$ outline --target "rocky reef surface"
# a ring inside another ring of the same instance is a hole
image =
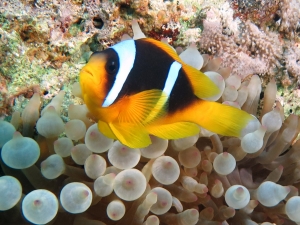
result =
[[[45,104],[61,90],[65,90],[70,101],[74,100],[70,93],[70,85],[78,80],[78,73],[93,51],[104,49],[118,42],[123,34],[133,34],[130,26],[132,19],[137,19],[139,24],[146,36],[158,39],[167,38],[170,44],[185,48],[190,42],[195,42],[201,53],[207,53],[213,57],[221,57],[223,66],[232,68],[232,73],[241,75],[243,79],[254,74],[259,74],[264,82],[275,76],[279,88],[278,99],[285,102],[284,107],[287,112],[296,112],[300,109],[297,99],[299,95],[298,85],[298,77],[300,73],[299,26],[300,4],[298,0],[254,1],[231,0],[225,1],[188,0],[168,1],[147,0],[143,1],[120,0],[116,1],[80,0],[59,0],[55,1],[41,0],[33,1],[11,0],[2,0],[0,5],[0,116],[9,116],[13,110],[22,109],[33,93],[40,93]]]

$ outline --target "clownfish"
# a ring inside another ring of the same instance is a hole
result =
[[[183,62],[173,49],[165,43],[148,38],[144,38],[136,40],[125,40],[103,51],[93,53],[88,62],[82,69],[80,73],[80,84],[84,101],[90,112],[98,121],[98,129],[107,137],[118,140],[125,145],[132,148],[143,148],[152,143],[149,134],[165,139],[179,139],[197,134],[200,130],[200,126],[208,130],[222,135],[239,137],[242,131],[253,118],[250,114],[230,106],[201,99],[217,95],[221,90],[202,72]]]

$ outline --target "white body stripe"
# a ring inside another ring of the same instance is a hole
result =
[[[163,91],[165,93],[166,93],[168,97],[169,97],[172,90],[178,77],[179,71],[181,69],[182,65],[176,61],[174,61],[171,65],[169,71],[165,84]]]
[[[111,105],[115,101],[123,86],[134,64],[136,53],[136,48],[134,40],[125,40],[111,47],[113,49],[117,52],[119,59],[119,70],[116,76],[115,81],[112,87],[108,93],[102,105],[102,107],[107,107]]]
[[[168,75],[166,80],[165,83],[163,91],[167,96],[166,100],[165,101],[161,106],[159,109],[156,104],[155,107],[153,107],[158,109],[156,114],[152,113],[151,112],[145,120],[145,122],[148,122],[154,119],[160,111],[169,98],[170,96],[170,94],[174,86],[179,74],[179,70],[181,69],[182,65],[176,61],[174,61],[171,65],[169,69]]]

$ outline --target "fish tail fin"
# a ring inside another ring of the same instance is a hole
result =
[[[192,105],[189,109],[186,115],[192,122],[196,123],[202,127],[208,130],[221,135],[227,136],[231,136],[240,137],[247,126],[252,121],[256,119],[246,112],[236,108],[218,103],[216,102],[212,102],[203,100],[199,100]]]

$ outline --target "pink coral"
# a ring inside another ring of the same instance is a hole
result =
[[[279,4],[280,6],[280,11],[278,11],[278,15],[279,14],[281,18],[276,23],[280,26],[278,30],[286,33],[288,37],[294,38],[297,34],[297,29],[299,29],[300,27],[300,2],[297,0],[284,0]]]
[[[281,58],[282,50],[282,46],[277,35],[268,31],[262,31],[255,25],[249,21],[243,23],[238,20],[234,20],[235,26],[231,23],[231,29],[228,28],[224,30],[222,26],[222,21],[215,16],[214,20],[208,19],[204,21],[204,28],[200,42],[200,48],[204,51],[213,54],[218,57],[221,57],[223,61],[222,63],[224,67],[232,67],[232,73],[238,75],[244,78],[249,75],[254,74],[269,74],[273,75],[275,71],[273,68],[280,67],[279,59]]]
[[[289,74],[295,77],[299,77],[300,75],[300,49],[295,43],[291,43],[286,49],[284,53],[284,57],[286,64],[286,68]]]

